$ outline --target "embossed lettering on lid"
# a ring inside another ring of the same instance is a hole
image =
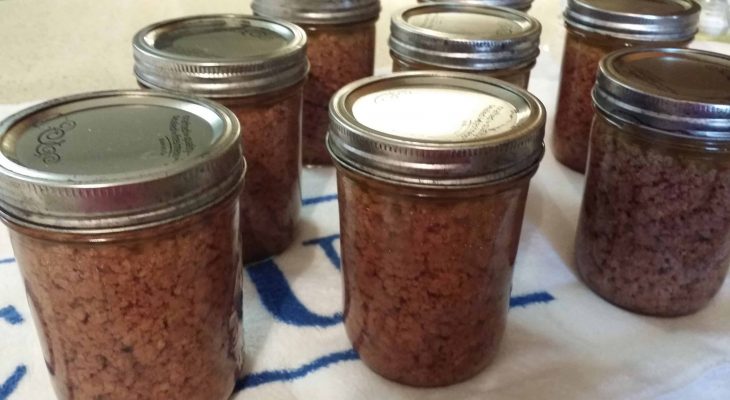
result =
[[[99,92],[58,99],[27,109],[0,122],[0,213],[13,220],[61,229],[116,229],[153,223],[181,216],[218,199],[231,191],[239,182],[245,167],[240,148],[240,126],[233,114],[219,105],[202,100],[162,93],[132,91],[128,92]]]
[[[543,139],[545,119],[544,107],[534,96],[523,90],[498,80],[470,74],[431,71],[400,73],[358,81],[344,88],[333,97],[330,107],[331,125],[327,143],[331,154],[341,164],[379,178],[408,184],[439,187],[459,187],[491,183],[530,171],[534,171],[544,152]]]

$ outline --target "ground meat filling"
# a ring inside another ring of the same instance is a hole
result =
[[[347,332],[362,360],[378,373],[392,380],[416,386],[442,386],[465,380],[480,372],[494,358],[505,327],[512,272],[511,261],[517,224],[522,220],[515,215],[522,211],[525,187],[518,185],[497,194],[456,198],[437,199],[399,193],[397,188],[372,187],[361,178],[353,178],[340,170],[338,177],[342,231],[341,239],[345,287],[345,321]]]
[[[576,257],[578,269],[583,279],[594,291],[614,304],[640,313],[663,316],[675,316],[691,313],[704,307],[722,286],[730,260],[730,180],[730,163],[721,167],[698,154],[692,156],[637,140],[599,117],[592,135],[590,163],[581,217],[576,240]]]
[[[301,163],[301,124],[302,90],[300,87],[284,98],[253,105],[250,101],[239,102],[232,100],[223,101],[237,116],[242,126],[244,153],[248,166],[245,184],[241,199],[241,230],[246,233],[242,238],[244,261],[248,263],[261,260],[280,253],[287,249],[295,236],[301,205],[300,179]]]
[[[563,61],[558,103],[553,138],[553,152],[557,160],[566,166],[580,173],[585,173],[588,150],[589,139],[594,112],[593,110],[591,93],[595,83],[599,62],[611,49],[587,43],[581,39],[569,34],[566,39]]]
[[[240,313],[240,255],[237,242],[237,202],[227,201],[202,214],[190,217],[169,227],[151,228],[140,238],[99,243],[71,242],[65,238],[37,237],[11,230],[11,237],[43,344],[46,361],[60,399],[157,399],[172,398],[204,400],[224,400],[230,395],[243,360],[243,349]]]
[[[309,165],[332,165],[331,159],[325,145],[325,139],[329,126],[329,100],[342,87],[354,81],[373,75],[375,43],[375,26],[372,22],[349,28],[340,28],[314,27],[307,29],[308,37],[307,53],[311,64],[311,68],[305,91],[303,122],[303,163]]]

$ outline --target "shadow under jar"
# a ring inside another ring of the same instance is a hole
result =
[[[448,3],[467,4],[491,7],[505,7],[515,9],[520,11],[527,12],[531,7],[533,0],[418,0],[419,3]]]
[[[303,88],[309,65],[306,56],[306,34],[301,28],[289,23],[266,18],[238,15],[205,15],[165,21],[144,28],[134,37],[135,73],[140,84],[144,87],[200,96],[212,99],[231,109],[237,116],[243,127],[242,139],[249,168],[246,185],[241,198],[241,223],[244,261],[249,264],[283,252],[294,240],[301,204],[300,182],[301,162],[301,135]]]
[[[172,398],[225,400],[230,396],[243,364],[241,269],[238,210],[239,194],[245,170],[239,139],[240,126],[233,114],[215,103],[173,95],[144,92],[98,92],[59,99],[22,111],[0,123],[0,218],[9,227],[12,246],[20,267],[51,379],[59,399],[151,399]]]
[[[251,7],[257,15],[283,19],[297,24],[307,32],[307,54],[312,67],[304,91],[302,158],[305,165],[331,165],[332,161],[326,149],[325,140],[329,125],[329,112],[328,108],[331,97],[342,87],[356,80],[372,76],[374,72],[374,58],[376,43],[376,23],[381,9],[379,0],[304,0],[300,1],[282,0],[254,0]]]
[[[697,30],[700,8],[698,4],[689,0],[569,0],[565,13],[566,35],[563,57],[559,95],[552,141],[552,151],[559,162],[577,172],[584,173],[588,154],[589,138],[594,112],[592,106],[591,91],[595,82],[599,62],[610,52],[628,47],[684,47],[692,40]]]
[[[430,3],[406,8],[394,14],[391,22],[390,51],[393,62],[393,71],[434,70],[469,72],[500,79],[526,89],[529,82],[530,73],[540,52],[539,45],[541,26],[537,20],[522,12],[511,9],[479,6],[468,3],[463,4],[451,3],[446,4]]]
[[[730,261],[730,96],[730,57],[705,52],[671,49],[630,49],[613,53],[601,62],[594,98],[597,112],[593,126],[586,186],[576,240],[576,258],[578,270],[585,283],[595,292],[607,300],[630,311],[657,316],[678,316],[692,313],[704,307],[719,290],[725,279]]]
[[[331,107],[332,124],[327,143],[337,168],[345,299],[344,316],[347,333],[361,359],[376,372],[389,379],[409,385],[427,387],[454,384],[476,375],[494,359],[505,328],[513,268],[529,183],[543,155],[544,109],[538,100],[525,91],[495,79],[466,74],[431,71],[402,73],[359,81],[342,89],[333,99]]]

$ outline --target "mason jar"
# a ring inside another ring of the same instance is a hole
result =
[[[412,386],[444,386],[466,380],[484,369],[494,359],[505,328],[514,262],[529,184],[543,155],[544,107],[534,96],[517,87],[495,79],[470,74],[431,71],[401,73],[358,81],[342,89],[333,99],[330,107],[332,124],[327,143],[337,169],[345,300],[344,317],[347,334],[363,362],[376,372],[389,379]]]
[[[601,63],[596,87],[593,94],[596,112],[592,133],[585,192],[576,241],[576,260],[579,273],[587,285],[606,300],[633,312],[659,316],[678,316],[692,313],[706,306],[724,283],[730,262],[730,100],[730,57],[701,51],[672,49],[626,49],[609,55]]]
[[[59,399],[139,398],[228,399],[243,363],[241,271],[238,205],[245,167],[235,115],[215,103],[169,94],[130,91],[92,93],[57,99],[20,112],[0,122],[0,218],[9,228],[12,246],[18,262],[52,382]]]
[[[304,91],[303,136],[303,162],[307,165],[331,165],[331,161],[325,145],[325,139],[329,124],[328,108],[330,99],[340,88],[353,81],[373,75],[376,41],[376,23],[381,9],[379,0],[312,0],[302,1],[274,0],[254,0],[251,6],[254,12],[259,15],[283,19],[297,24],[305,30],[308,36],[307,51],[311,69]]]
[[[562,64],[561,81],[552,144],[552,150],[557,160],[564,165],[580,173],[585,171],[588,152],[589,136],[594,113],[592,106],[591,93],[600,60],[610,52],[627,47],[684,47],[692,40],[697,31],[700,8],[698,4],[690,0],[569,0],[564,16],[567,32]]]
[[[533,0],[418,0],[419,3],[448,3],[471,4],[482,6],[495,7],[504,7],[516,9],[520,11],[527,12],[531,7]]]
[[[242,236],[244,260],[248,264],[283,252],[293,242],[300,213],[301,129],[303,87],[308,71],[306,52],[306,35],[302,29],[292,24],[267,18],[238,15],[204,15],[164,21],[148,26],[137,33],[134,39],[135,74],[142,87],[195,95],[212,99],[231,109],[244,127],[242,136],[249,172],[241,201],[241,229],[248,234]]]
[[[461,4],[453,3],[432,3],[418,5],[401,10],[394,14],[391,22],[390,51],[393,61],[393,71],[438,70],[468,72],[497,78],[527,89],[530,73],[540,52],[539,45],[541,26],[537,20],[519,11],[505,8],[485,7],[467,3]]]

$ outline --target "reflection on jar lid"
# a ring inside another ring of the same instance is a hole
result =
[[[545,118],[544,108],[537,98],[523,90],[499,80],[470,74],[428,71],[400,73],[357,81],[345,87],[334,96],[330,105],[331,125],[327,143],[330,152],[341,164],[382,179],[414,185],[441,187],[459,187],[492,183],[533,170],[544,153],[543,141]]]
[[[259,17],[236,15],[204,15],[164,21],[148,26],[137,33],[133,40],[135,65],[134,70],[138,80],[147,87],[194,94],[209,97],[242,97],[277,91],[301,82],[307,75],[309,66],[306,56],[306,35],[302,29],[290,23]]]
[[[419,0],[419,3],[453,3],[473,5],[492,7],[506,7],[516,9],[522,11],[528,11],[531,7],[533,0]]]
[[[401,59],[452,69],[467,70],[495,70],[526,66],[534,62],[539,54],[539,43],[541,27],[537,20],[519,11],[511,9],[451,3],[432,3],[406,8],[394,14],[391,23],[391,36],[389,42],[391,51]]]
[[[251,8],[258,15],[281,19],[300,24],[342,24],[362,22],[377,19],[381,10],[380,0],[253,0]]]
[[[699,15],[701,8],[697,3],[691,0],[569,0],[565,13],[565,21],[568,26],[585,31],[623,39],[641,41],[684,41],[691,40],[698,30]]]
[[[40,225],[55,229],[84,230],[120,230],[179,218],[217,201],[237,186],[245,169],[240,143],[240,126],[234,114],[215,103],[162,92],[115,91],[85,94],[49,101],[23,111],[0,122],[0,214],[17,223]]]
[[[608,115],[618,119],[684,135],[730,139],[730,57],[705,51],[680,49],[642,49],[634,48],[613,52],[601,62],[593,97],[597,107]]]

